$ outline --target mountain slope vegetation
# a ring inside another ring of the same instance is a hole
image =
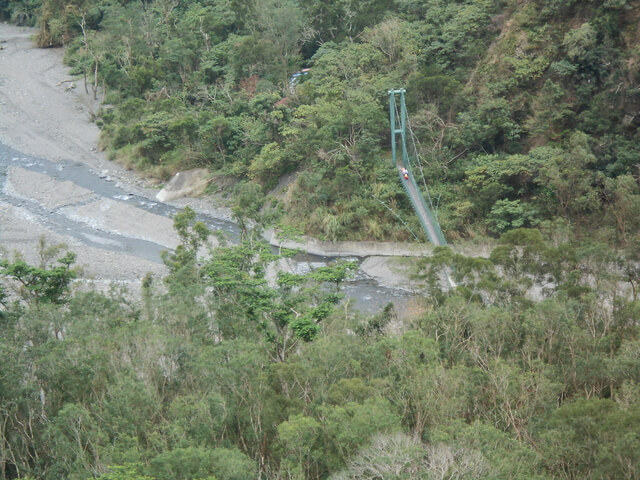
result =
[[[13,2],[5,0],[0,9],[17,19],[37,21],[41,46],[67,45],[69,62],[88,84],[105,88],[107,105],[100,115],[104,145],[114,158],[164,180],[181,167],[208,166],[215,175],[231,177],[239,190],[251,189],[265,196],[286,174],[292,183],[287,194],[268,201],[267,222],[285,224],[327,239],[408,239],[421,230],[387,160],[389,147],[387,89],[406,87],[417,154],[415,167],[438,202],[440,219],[447,237],[455,240],[499,233],[562,218],[579,232],[585,226],[614,243],[625,243],[638,228],[640,201],[638,186],[640,103],[638,1],[512,0],[347,1],[243,0],[207,1],[73,1]],[[297,85],[289,84],[292,73],[311,68]],[[408,229],[397,219],[406,218]]]

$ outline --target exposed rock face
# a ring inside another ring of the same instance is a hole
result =
[[[171,180],[156,196],[158,201],[165,202],[184,197],[192,197],[197,196],[203,193],[206,187],[209,182],[208,169],[200,168],[190,170],[177,173]]]

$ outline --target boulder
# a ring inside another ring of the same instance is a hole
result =
[[[198,168],[176,173],[175,175],[156,196],[156,199],[162,202],[165,202],[184,197],[194,197],[203,193],[210,180],[207,169],[202,168]]]

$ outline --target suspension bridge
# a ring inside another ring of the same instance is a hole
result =
[[[389,90],[391,135],[392,157],[392,163],[397,172],[410,200],[414,210],[427,237],[434,246],[446,246],[446,241],[442,232],[425,183],[425,190],[429,199],[429,203],[426,202],[415,180],[411,158],[407,146],[407,127],[410,130],[405,100],[405,89]],[[414,141],[412,154],[417,162],[418,154]],[[400,155],[398,155],[398,143],[400,147]]]

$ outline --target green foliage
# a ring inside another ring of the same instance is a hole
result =
[[[20,26],[34,26],[37,16],[37,11],[41,4],[40,0],[2,0],[0,3],[0,18],[11,21]]]
[[[545,462],[549,470],[562,468],[572,476],[584,478],[601,478],[605,476],[620,477],[627,476],[637,469],[640,462],[638,454],[640,443],[636,430],[632,427],[638,420],[639,413],[637,407],[624,410],[610,400],[597,399],[593,400],[580,400],[565,405],[555,411],[549,424],[549,430],[544,433],[545,447]]]
[[[579,27],[569,31],[564,35],[563,46],[566,50],[568,58],[573,61],[579,63],[584,62],[587,58],[590,52],[595,46],[597,42],[597,33],[591,25],[587,21]]]
[[[299,339],[308,342],[314,340],[321,330],[320,324],[329,316],[341,299],[339,291],[341,284],[352,275],[353,263],[338,263],[333,266],[321,267],[305,275],[279,272],[274,286],[266,277],[280,257],[270,252],[269,246],[263,243],[252,244],[248,241],[241,245],[216,248],[209,259],[204,262],[199,272],[201,281],[216,294],[211,306],[227,319],[220,325],[222,334],[231,338],[243,335],[243,323],[248,326],[250,332],[261,331],[267,341],[271,344],[273,357],[282,360],[295,348]],[[331,282],[336,290],[332,291],[324,286]]]
[[[154,480],[153,478],[139,473],[142,468],[142,464],[130,464],[122,466],[110,466],[108,473],[96,477],[101,480]]]
[[[65,305],[46,303],[5,306],[0,335],[0,353],[5,360],[0,378],[0,406],[4,478],[36,476],[46,479],[95,477],[107,480],[181,478],[245,479],[263,473],[284,478],[367,478],[374,470],[392,478],[419,478],[426,472],[447,470],[461,476],[521,479],[559,476],[601,479],[608,471],[620,478],[637,465],[640,382],[638,303],[628,285],[637,285],[637,247],[613,254],[603,245],[550,242],[540,230],[514,229],[504,233],[489,259],[469,258],[440,247],[423,272],[434,288],[423,313],[401,333],[391,306],[373,318],[349,318],[347,305],[325,311],[351,266],[333,265],[303,275],[283,274],[267,282],[267,267],[278,258],[266,248],[248,244],[214,250],[188,282],[173,271],[166,283],[185,285],[156,293],[150,282],[145,316],[124,294],[75,293]],[[437,292],[437,271],[447,268],[458,284],[455,290]],[[176,222],[187,242],[195,233],[187,211]],[[544,282],[540,302],[529,301],[524,295],[534,282]],[[305,323],[318,327],[308,339],[296,327]]]
[[[532,221],[534,217],[534,213],[526,210],[519,200],[510,201],[511,200],[498,200],[491,209],[487,219],[490,225],[490,229],[495,233],[501,233],[508,230],[532,225]]]
[[[189,447],[182,449],[177,449],[159,454],[151,460],[151,470],[154,479],[161,480],[175,479],[180,480],[202,479],[237,480],[248,480],[255,477],[255,466],[246,456],[236,449],[218,448],[211,450]]]
[[[300,414],[292,417],[287,421],[281,423],[278,427],[278,438],[285,452],[282,469],[286,471],[290,478],[308,478],[311,464],[309,460],[315,456],[314,453],[319,446],[317,444],[321,430],[321,426],[319,422],[311,417],[306,417]]]
[[[492,152],[508,147],[510,143],[520,138],[521,128],[514,119],[508,102],[503,98],[491,99],[468,111],[459,114],[459,120],[461,124],[463,134],[460,139],[462,146]]]
[[[339,262],[332,266],[320,267],[311,272],[310,277],[320,282],[335,283],[337,289],[341,283],[345,281],[357,268],[357,262]]]
[[[76,271],[70,266],[75,262],[76,256],[73,252],[68,252],[57,260],[58,265],[54,266],[49,265],[49,254],[56,255],[58,250],[66,246],[53,247],[48,253],[45,245],[41,240],[41,256],[43,260],[39,268],[28,264],[23,260],[19,258],[12,262],[5,260],[0,260],[0,275],[13,281],[18,284],[20,292],[25,300],[37,303],[48,303],[61,304],[66,302],[70,289],[70,283],[76,276]]]
[[[527,121],[526,126],[531,136],[540,137],[547,137],[554,140],[560,137],[563,129],[574,117],[574,113],[569,102],[567,102],[567,91],[562,85],[551,80],[547,80],[541,90],[539,97],[536,101],[533,108],[534,112],[533,116]]]
[[[251,182],[243,182],[236,185],[234,192],[234,205],[232,208],[233,215],[241,227],[245,236],[249,230],[248,222],[254,221],[262,227],[262,209],[265,203],[265,197],[261,188],[258,184]]]
[[[376,433],[388,433],[400,428],[400,418],[394,414],[388,401],[377,396],[366,400],[361,404],[353,402],[349,402],[341,406],[327,407],[321,409],[324,419],[324,430],[331,445],[332,454],[344,461]]]
[[[172,275],[167,279],[169,284],[174,288],[181,283],[187,283],[192,284],[197,282],[197,260],[199,252],[203,247],[207,245],[208,239],[211,233],[204,223],[196,220],[196,212],[188,206],[174,216],[174,228],[180,239],[180,243],[173,252],[163,251],[161,256],[163,261],[168,268]],[[179,282],[173,281],[174,279],[179,280]]]
[[[284,154],[277,143],[271,143],[264,146],[259,154],[253,161],[249,169],[249,173],[252,179],[259,181],[262,183],[268,183],[278,179],[285,171],[286,167],[286,159]]]

